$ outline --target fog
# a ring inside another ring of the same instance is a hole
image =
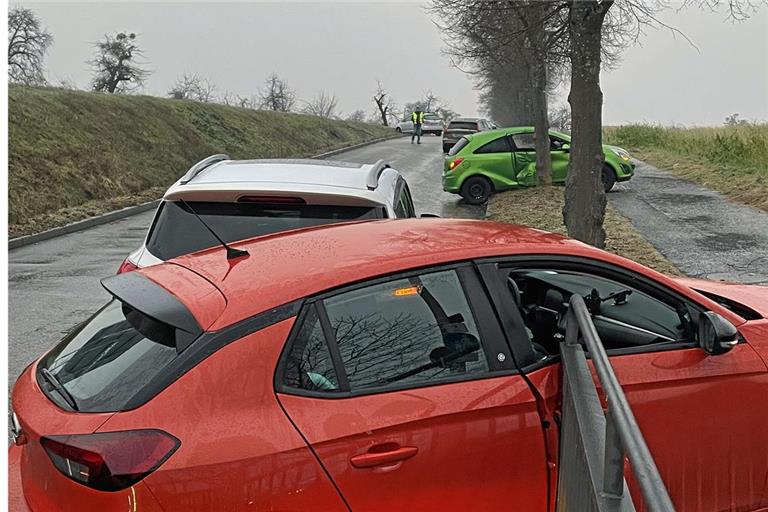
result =
[[[33,9],[56,39],[46,60],[49,78],[54,84],[64,80],[86,89],[92,72],[86,62],[93,54],[92,43],[107,34],[123,30],[137,32],[147,66],[152,72],[142,92],[164,96],[181,73],[197,73],[215,83],[219,89],[245,96],[254,95],[269,74],[275,72],[297,91],[298,98],[309,99],[321,90],[337,94],[339,108],[344,114],[358,109],[373,112],[372,95],[379,79],[401,106],[430,89],[463,115],[477,114],[477,94],[470,76],[453,66],[443,54],[441,35],[423,6],[417,3],[314,3],[116,2],[85,3],[24,1],[20,3]],[[678,28],[696,44],[697,49],[679,35],[663,29],[649,29],[638,45],[627,49],[618,68],[603,74],[605,124],[636,122],[695,125],[720,125],[726,115],[738,112],[742,118],[768,121],[768,8],[763,7],[745,23],[727,22],[723,13],[670,9],[660,19]]]

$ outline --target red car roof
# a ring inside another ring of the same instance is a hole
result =
[[[214,248],[174,259],[170,262],[138,271],[176,295],[198,319],[206,319],[207,330],[214,331],[275,307],[327,290],[354,282],[413,268],[476,258],[517,254],[563,254],[580,255],[613,262],[643,273],[654,272],[632,262],[559,235],[521,226],[485,221],[434,218],[430,219],[408,219],[338,224],[270,235],[234,244],[237,248],[248,250],[250,256],[228,261],[222,248]],[[163,270],[175,263],[207,279],[220,290],[227,303],[215,321],[211,322],[210,304],[200,298],[200,290],[185,285],[175,273]]]

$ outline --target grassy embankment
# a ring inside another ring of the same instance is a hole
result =
[[[279,113],[143,96],[125,96],[42,88],[10,87],[9,95],[9,237],[41,231],[112,210],[155,199],[195,161],[215,153],[226,153],[235,158],[304,157],[393,134],[390,129],[370,124],[327,120],[311,116]]]
[[[737,201],[768,211],[768,124],[753,124],[749,125],[729,126],[713,128],[667,128],[649,125],[631,125],[606,128],[604,139],[606,143],[619,145],[627,149],[640,159],[683,178],[691,180],[718,191]]]

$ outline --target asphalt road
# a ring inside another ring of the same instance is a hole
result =
[[[733,202],[718,193],[691,182],[677,178],[670,173],[639,161],[636,174],[629,182],[617,185],[615,191],[608,194],[610,200],[658,250],[686,274],[700,278],[758,284],[768,284],[768,213]]]
[[[9,386],[13,383],[22,370],[39,355],[61,339],[63,334],[89,316],[110,298],[99,283],[100,278],[114,274],[125,257],[141,243],[154,213],[147,212],[82,231],[9,251]],[[417,213],[435,213],[445,217],[482,218],[485,214],[485,207],[465,205],[459,202],[458,196],[443,192],[439,183],[442,165],[441,138],[433,136],[424,136],[421,145],[411,145],[409,138],[393,139],[333,156],[334,160],[368,163],[384,158],[394,167],[403,173],[410,186]]]

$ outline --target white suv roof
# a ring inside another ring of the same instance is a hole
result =
[[[378,205],[386,205],[391,202],[399,173],[381,161],[371,164],[359,164],[323,160],[291,159],[233,160],[224,155],[215,155],[195,164],[184,176],[168,189],[164,196],[164,200],[227,201],[236,201],[245,195],[267,194],[273,196],[298,196],[314,204]]]

